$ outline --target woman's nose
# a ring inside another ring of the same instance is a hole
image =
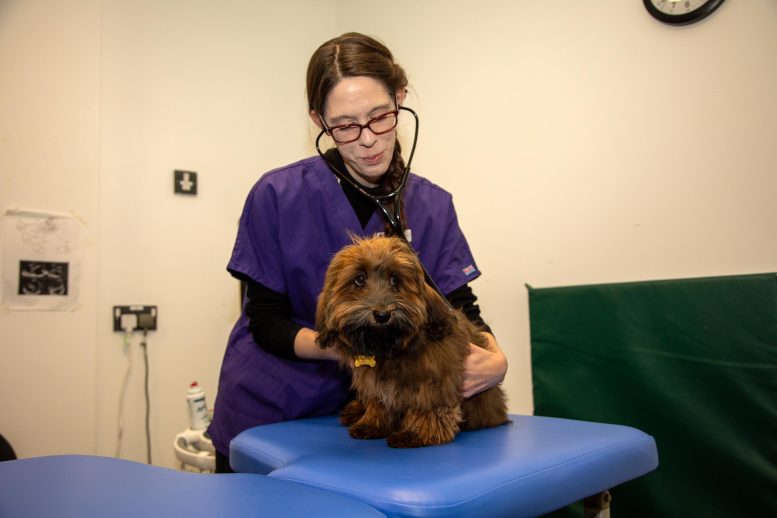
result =
[[[359,143],[366,147],[370,147],[374,144],[377,139],[377,137],[368,126],[362,129],[361,134],[359,138]]]

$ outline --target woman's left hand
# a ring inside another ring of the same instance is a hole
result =
[[[487,389],[497,385],[503,381],[507,370],[507,359],[491,333],[483,333],[487,341],[486,349],[470,343],[470,353],[465,361],[464,378],[462,393],[464,398],[468,398]]]

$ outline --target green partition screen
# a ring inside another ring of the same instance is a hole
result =
[[[777,275],[771,274],[739,276],[552,288],[529,288],[535,414],[633,426],[655,437],[658,446],[659,466],[656,471],[613,489],[613,517],[777,517]],[[554,516],[571,516],[570,509],[559,511]]]

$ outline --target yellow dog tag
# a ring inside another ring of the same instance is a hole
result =
[[[355,358],[354,365],[355,367],[359,367],[363,365],[370,366],[368,367],[374,368],[376,364],[375,356],[358,356]]]

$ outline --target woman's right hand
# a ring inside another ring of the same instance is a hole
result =
[[[316,360],[331,360],[335,361],[339,359],[336,352],[332,347],[325,349],[320,348],[316,340],[317,332],[309,328],[302,328],[295,337],[294,342],[294,351],[296,356],[303,359]]]

